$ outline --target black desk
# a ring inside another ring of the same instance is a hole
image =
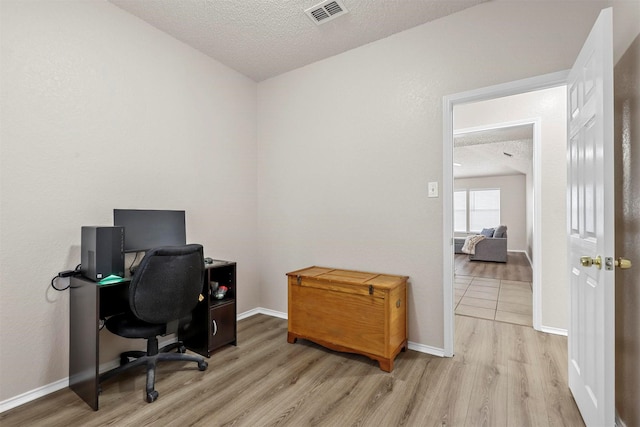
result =
[[[70,277],[70,336],[69,359],[69,387],[88,404],[95,410],[98,410],[99,378],[99,340],[100,318],[124,312],[127,306],[128,280],[117,283],[102,285],[82,277]]]
[[[70,277],[70,336],[69,359],[69,387],[93,409],[98,411],[99,379],[99,343],[100,319],[127,311],[128,306],[128,290],[130,279],[117,283],[101,285],[83,277]],[[202,293],[205,298],[197,305],[192,314],[193,319],[188,329],[179,331],[178,338],[188,349],[208,357],[217,349],[228,344],[237,344],[236,278],[236,262],[215,260],[213,264],[206,265]],[[224,299],[218,300],[212,296],[211,288],[214,284],[227,286],[229,289]]]

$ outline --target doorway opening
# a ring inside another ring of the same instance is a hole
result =
[[[556,176],[549,169],[548,151],[542,159],[542,138],[549,138],[549,131],[543,112],[532,111],[515,116],[515,104],[522,101],[521,96],[547,91],[556,92],[554,96],[566,102],[566,72],[560,72],[444,97],[443,195],[444,253],[443,279],[445,336],[444,343],[445,356],[453,356],[455,311],[456,301],[454,286],[455,256],[454,209],[454,158],[455,137],[460,134],[489,129],[499,129],[517,126],[530,126],[532,137],[532,154],[531,173],[525,179],[526,195],[529,213],[525,223],[510,227],[508,235],[514,238],[510,247],[512,251],[522,250],[531,261],[533,269],[532,280],[532,323],[536,330],[567,335],[565,330],[544,327],[542,319],[542,267],[550,256],[542,257],[542,233],[558,229],[558,223],[551,227],[542,211],[543,183]],[[556,141],[560,153],[558,173],[566,174],[565,156],[566,142],[566,109],[563,104],[560,130],[563,136],[561,141]],[[559,203],[556,219],[562,222],[558,236],[559,246],[563,246],[564,236],[565,204],[564,191],[566,179],[562,178],[562,184],[559,189],[562,194],[555,203]],[[559,291],[563,298],[568,298],[568,290]],[[548,97],[547,105],[543,102],[540,108],[552,107]],[[555,260],[567,258],[562,254]],[[567,283],[560,278],[556,283]],[[475,114],[466,114],[476,108]],[[553,206],[545,200],[547,207]],[[497,115],[502,110],[505,114]],[[563,268],[564,263],[557,263]]]
[[[454,311],[456,315],[499,321],[533,327],[533,276],[532,261],[534,168],[533,163],[534,135],[540,136],[540,120],[519,120],[515,122],[486,124],[487,120],[505,116],[499,110],[505,107],[508,97],[490,101],[492,116],[477,120],[487,106],[485,101],[454,107],[454,264]],[[464,243],[473,243],[480,232],[483,238],[473,249]],[[528,96],[518,105],[534,104],[536,100]],[[475,124],[485,122],[476,127],[458,129],[471,121]]]

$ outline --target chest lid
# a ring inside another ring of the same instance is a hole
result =
[[[356,285],[373,286],[377,288],[385,288],[392,289],[407,281],[408,276],[390,275],[349,270],[335,269],[323,267],[312,266],[307,268],[287,273],[287,276],[301,278],[310,278],[330,282]]]

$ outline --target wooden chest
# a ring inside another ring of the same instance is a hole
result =
[[[408,277],[402,276],[333,269],[316,266],[288,273],[288,343],[295,343],[298,338],[306,339],[334,350],[361,354],[379,362],[380,368],[388,372],[392,372],[394,359],[400,351],[407,350],[407,296],[406,285]]]

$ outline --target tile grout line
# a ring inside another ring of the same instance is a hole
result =
[[[484,307],[469,305],[469,307],[478,308],[482,308],[493,311],[493,316],[492,320],[502,322],[504,322],[500,320],[496,320],[500,299],[503,289],[503,279],[493,279],[499,281],[498,290],[498,294],[495,301],[495,308],[491,309]],[[462,299],[466,297],[468,291],[476,278],[476,276],[470,276],[472,277],[468,284],[466,284],[464,292],[457,303],[454,309],[454,313],[462,303]],[[505,311],[503,312],[518,315],[526,315],[518,312]],[[530,291],[532,292],[532,287],[531,282],[528,282]],[[510,323],[523,325],[519,323],[507,322],[505,323]],[[518,305],[523,305],[516,303],[512,303]],[[472,316],[466,315],[469,317],[476,317]],[[531,326],[529,325],[525,325],[523,326]],[[494,301],[492,300],[486,300],[489,301]],[[490,288],[494,287],[488,286]]]

